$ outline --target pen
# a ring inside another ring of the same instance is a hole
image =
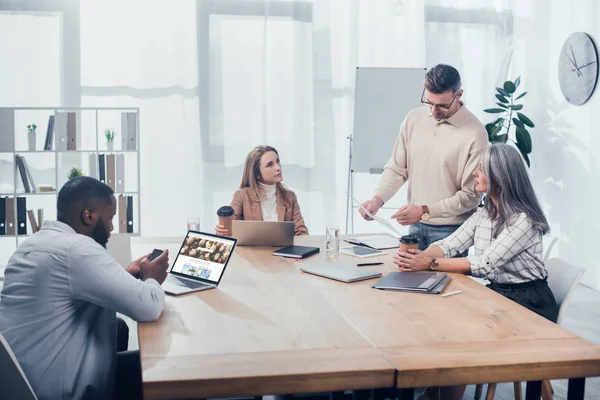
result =
[[[445,297],[461,293],[463,292],[460,290],[459,290],[457,291],[446,293],[442,295],[441,296],[441,297]]]
[[[357,264],[357,266],[368,266],[381,265],[385,264],[382,262],[376,262],[372,263],[365,263]]]

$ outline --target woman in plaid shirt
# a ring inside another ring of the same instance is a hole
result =
[[[521,156],[515,148],[506,144],[496,143],[489,146],[478,169],[474,173],[477,192],[486,193],[485,205],[474,214],[457,230],[447,238],[432,244],[423,252],[416,250],[409,253],[399,252],[393,258],[400,271],[412,271],[431,270],[469,274],[491,281],[488,287],[555,323],[558,315],[558,308],[553,294],[546,281],[548,273],[544,266],[542,236],[549,232],[549,225],[536,197]],[[466,257],[453,258],[467,250],[474,245],[474,253]]]

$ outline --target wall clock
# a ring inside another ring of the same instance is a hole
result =
[[[596,87],[599,70],[598,55],[595,44],[591,36],[583,32],[577,32],[570,35],[565,42],[561,50],[558,66],[559,80],[562,93],[566,100],[570,103],[576,105],[582,105],[587,102],[592,95]]]

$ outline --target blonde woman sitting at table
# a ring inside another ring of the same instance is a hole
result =
[[[295,222],[295,236],[308,235],[308,230],[305,225],[295,193],[285,187],[282,183],[283,178],[279,155],[276,149],[270,146],[257,146],[247,156],[239,191],[235,192],[231,205],[234,211],[234,220],[282,221]],[[225,236],[230,235],[228,229],[221,225],[216,225],[216,233]]]
[[[557,322],[558,308],[553,294],[546,281],[548,274],[543,261],[543,235],[549,232],[549,225],[536,197],[521,156],[515,148],[505,144],[498,143],[489,146],[478,169],[474,173],[477,192],[486,193],[485,205],[469,218],[450,236],[429,246],[425,251],[413,250],[409,253],[399,252],[393,258],[400,271],[411,271],[432,270],[468,274],[491,281],[488,287],[551,321]],[[445,388],[449,390],[443,398],[462,398],[464,387]],[[461,258],[452,258],[474,246],[474,254]]]

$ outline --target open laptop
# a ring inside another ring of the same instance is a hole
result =
[[[335,280],[347,283],[360,281],[374,278],[382,276],[381,272],[370,271],[370,270],[340,263],[325,263],[321,264],[317,264],[304,266],[300,268],[301,271]]]
[[[232,236],[238,239],[238,245],[243,246],[273,246],[284,247],[293,245],[294,241],[295,222],[265,221],[256,221],[234,220],[232,223]]]
[[[190,230],[187,234],[166,279],[162,284],[163,290],[167,293],[176,295],[216,288],[220,282],[226,267],[233,253],[237,240],[234,238],[221,236]]]

